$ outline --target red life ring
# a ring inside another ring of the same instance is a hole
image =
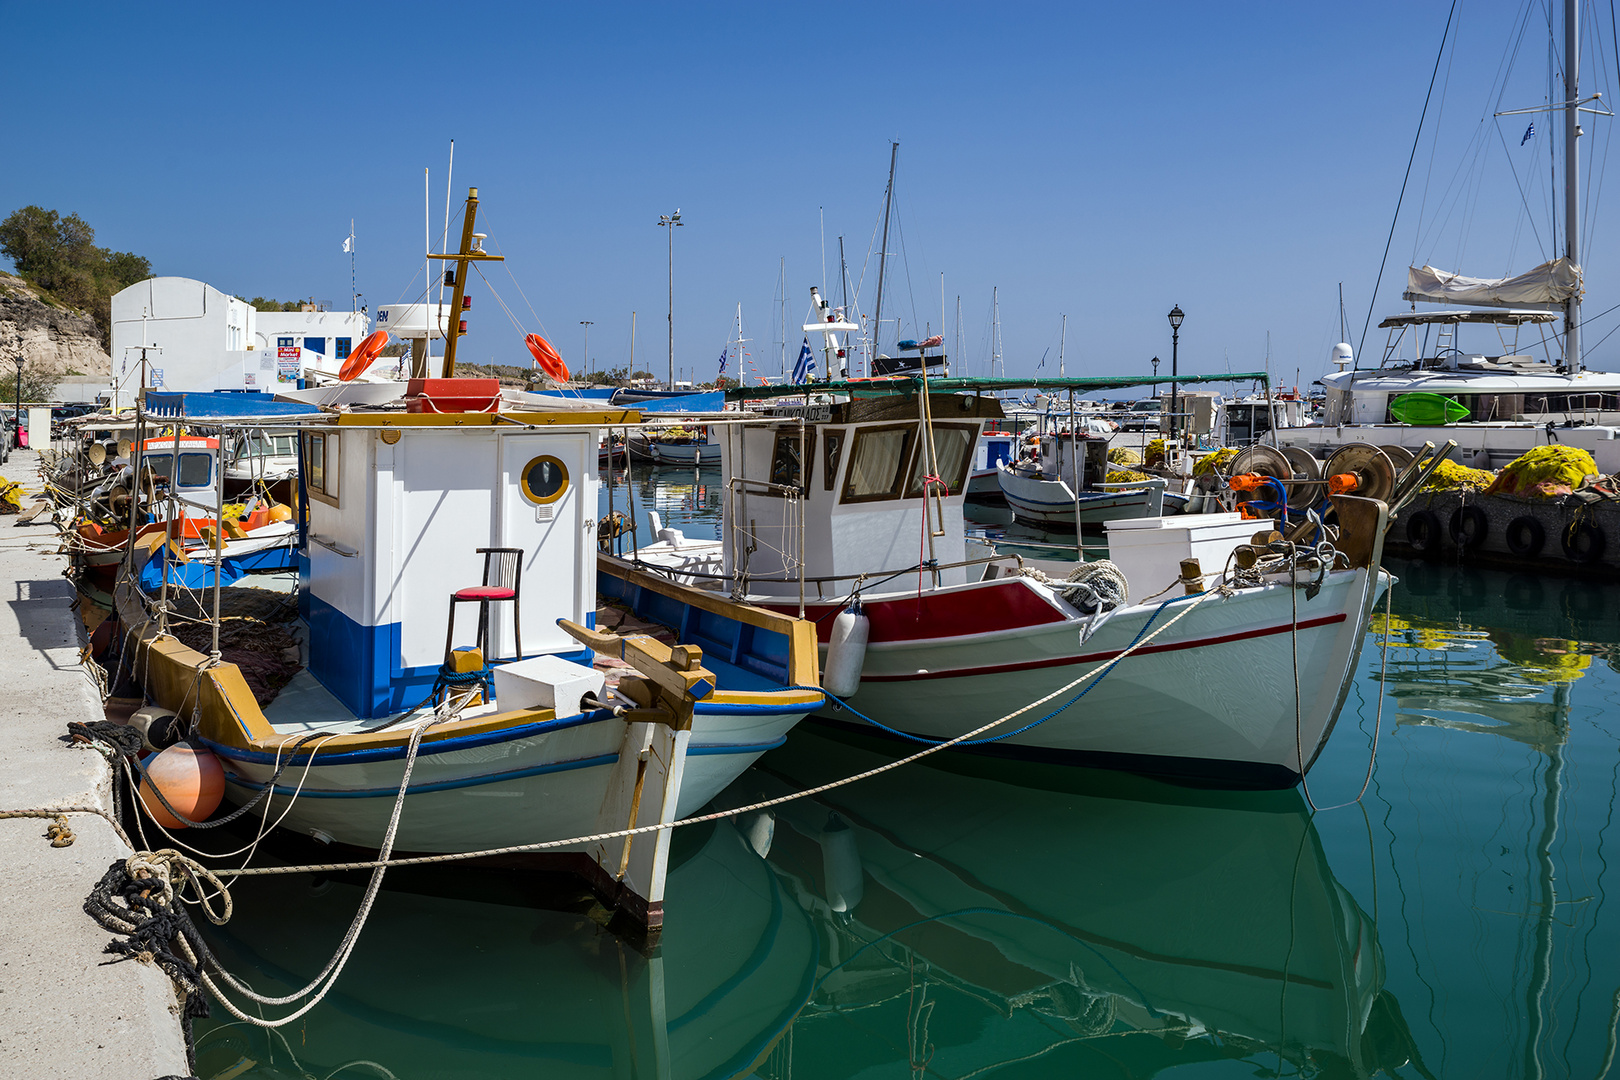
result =
[[[558,382],[566,382],[569,378],[569,370],[560,356],[547,340],[538,334],[531,333],[526,337],[525,342],[536,363],[545,373]]]
[[[341,381],[347,382],[352,381],[364,373],[375,360],[388,342],[389,332],[380,330],[370,333],[350,354],[345,360],[340,370],[339,377]]]

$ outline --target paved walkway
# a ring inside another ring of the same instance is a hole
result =
[[[0,1075],[9,1079],[114,1077],[138,1080],[188,1073],[175,993],[169,980],[155,966],[116,959],[102,951],[110,937],[81,910],[85,898],[111,862],[130,854],[104,818],[78,813],[68,819],[78,840],[68,848],[53,848],[43,836],[46,820],[0,819],[0,1051]],[[15,525],[16,517],[0,518],[0,736],[0,809],[111,804],[110,770],[99,755],[64,743],[67,721],[102,719],[99,694],[78,661],[83,635],[52,524]],[[0,475],[38,491],[37,454],[19,449],[0,470]]]

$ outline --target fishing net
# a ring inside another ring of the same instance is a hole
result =
[[[1143,464],[1150,467],[1163,464],[1165,460],[1165,440],[1161,438],[1155,438],[1147,443],[1144,449]]]
[[[1108,471],[1106,481],[1108,483],[1139,483],[1153,479],[1147,474],[1136,470],[1120,469]]]
[[[1143,464],[1143,456],[1138,452],[1127,447],[1115,447],[1108,450],[1107,457],[1109,462],[1115,464],[1128,467]]]
[[[19,512],[23,495],[22,486],[15,482],[9,481],[0,476],[0,514],[15,514]]]
[[[1421,488],[1425,492],[1452,490],[1479,491],[1488,487],[1496,480],[1497,476],[1488,470],[1469,468],[1448,459],[1442,462]]]
[[[1599,476],[1600,472],[1591,454],[1583,449],[1560,445],[1549,445],[1532,449],[1504,467],[1487,489],[1485,494],[1512,494],[1534,498],[1545,498],[1570,494],[1590,477]]]
[[[1194,463],[1193,470],[1194,475],[1208,474],[1219,468],[1222,468],[1235,457],[1239,451],[1235,448],[1226,447],[1200,458]]]

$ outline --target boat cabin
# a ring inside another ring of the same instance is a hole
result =
[[[522,655],[553,654],[573,659],[588,655],[556,624],[559,618],[594,626],[598,444],[605,428],[591,424],[592,414],[413,414],[352,412],[302,431],[300,495],[308,506],[307,535],[300,567],[301,613],[309,626],[309,671],[358,718],[385,717],[416,706],[430,693],[446,656],[451,594],[484,584],[485,548],[520,549],[518,600],[488,604],[490,660]],[[458,604],[455,646],[475,641],[480,604]]]
[[[750,594],[799,595],[801,570],[807,597],[843,597],[863,574],[877,576],[935,561],[941,584],[964,583],[981,568],[956,566],[967,558],[963,513],[965,487],[983,422],[1003,417],[999,401],[985,396],[931,393],[925,406],[932,423],[923,423],[920,395],[868,397],[833,404],[766,408],[779,419],[766,423],[723,427],[723,474],[731,479],[723,504],[723,572],[728,579],[746,573]]]

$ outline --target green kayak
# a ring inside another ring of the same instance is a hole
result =
[[[1435,426],[1462,420],[1469,416],[1469,409],[1452,398],[1440,394],[1425,392],[1415,392],[1399,396],[1390,401],[1389,413],[1399,423],[1416,426]]]

